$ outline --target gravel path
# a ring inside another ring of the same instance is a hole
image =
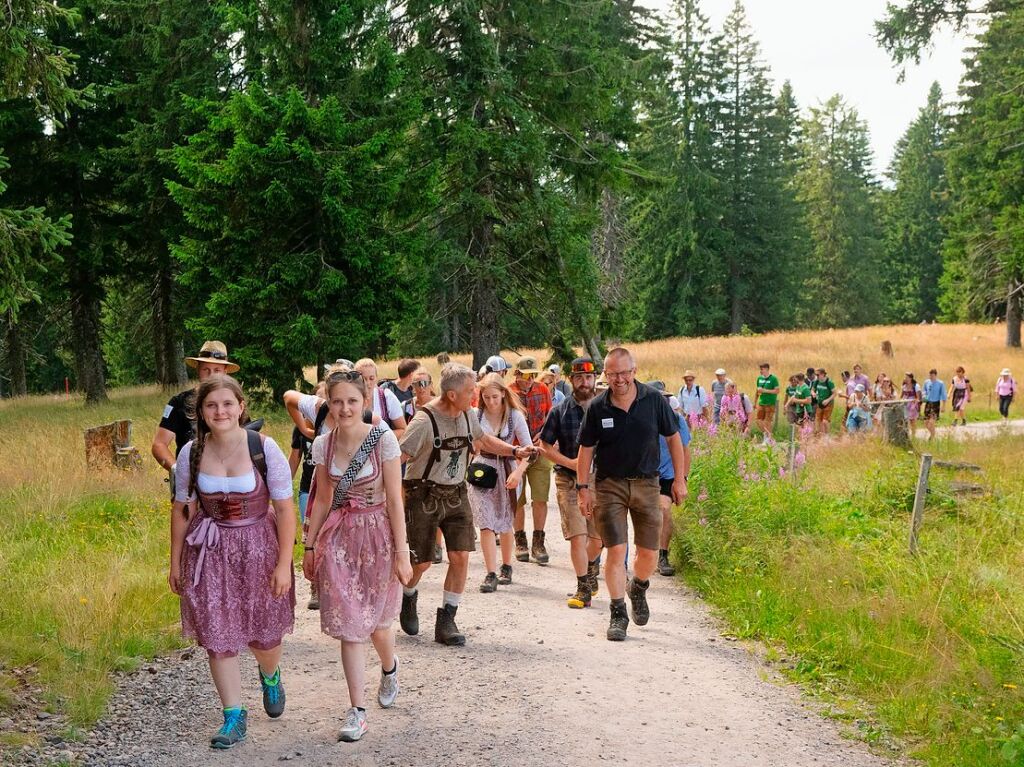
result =
[[[267,767],[286,761],[311,767],[331,765],[573,765],[606,763],[714,767],[802,767],[807,766],[880,767],[889,763],[871,754],[864,744],[844,738],[838,726],[801,702],[798,689],[771,681],[771,675],[742,644],[726,640],[706,607],[676,580],[655,575],[649,595],[653,618],[645,628],[632,625],[625,643],[607,642],[608,600],[604,587],[591,610],[568,610],[564,596],[573,584],[566,544],[556,535],[550,542],[552,565],[515,564],[513,585],[488,595],[475,590],[483,575],[480,554],[474,555],[467,592],[457,620],[468,639],[466,648],[446,648],[432,642],[433,613],[440,600],[442,566],[429,570],[420,587],[421,636],[399,635],[401,693],[395,708],[385,711],[375,707],[378,668],[372,650],[369,656],[369,734],[354,745],[334,740],[347,704],[337,643],[320,634],[318,614],[300,608],[295,635],[286,638],[283,674],[289,705],[283,718],[271,721],[262,714],[253,659],[243,656],[245,695],[251,713],[248,742],[231,751],[212,753],[207,741],[221,722],[203,651],[191,650],[160,659],[121,679],[109,713],[82,743],[56,743],[14,755],[16,763],[177,767],[208,765]],[[553,509],[548,527],[558,531],[557,511]],[[303,581],[298,599],[303,607],[308,593]]]
[[[978,439],[988,439],[1007,434],[1014,435],[1024,434],[1024,419],[1011,419],[1007,421],[995,421],[969,422],[965,425],[955,427],[951,425],[939,426],[936,431],[938,436],[950,436],[957,440]],[[917,439],[927,442],[928,434],[927,429],[919,426],[915,435]],[[948,419],[948,413],[944,416]]]

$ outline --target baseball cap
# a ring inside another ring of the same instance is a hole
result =
[[[726,375],[726,370],[723,368],[720,368],[716,369],[714,374],[717,376],[720,375]]]
[[[860,392],[866,391],[865,390],[865,386],[862,384],[857,384],[855,387],[855,391]]]
[[[539,374],[542,372],[538,369],[536,359],[528,356],[520,357],[515,369],[520,373],[525,374]]]
[[[561,367],[557,364],[552,364],[548,366],[547,371],[551,373],[556,375],[561,373]]]
[[[593,360],[589,357],[580,357],[574,359],[571,364],[571,374],[589,373],[596,374],[597,372],[596,366]]]
[[[487,359],[485,365],[490,368],[492,372],[501,372],[508,369],[508,365],[504,358],[499,355],[493,355]]]

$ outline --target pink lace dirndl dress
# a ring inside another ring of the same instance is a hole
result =
[[[341,505],[334,506],[334,491],[341,476],[334,464],[334,432],[318,437],[314,442],[312,454],[314,462],[328,466],[332,487],[318,490],[332,497],[332,507],[317,535],[314,557],[315,578],[318,586],[322,632],[332,637],[349,642],[367,642],[374,631],[388,628],[399,614],[402,594],[400,582],[394,572],[395,545],[386,505],[382,473],[382,462],[400,457],[400,445],[391,430],[385,430],[360,471]]]
[[[181,564],[182,590],[180,604],[183,635],[194,640],[213,655],[230,656],[247,647],[270,649],[280,644],[284,635],[293,631],[295,598],[294,576],[289,592],[275,599],[271,591],[271,579],[278,560],[278,539],[275,513],[271,505],[271,493],[259,472],[254,469],[255,487],[251,492],[208,493],[198,489],[198,502],[189,524]],[[184,475],[178,474],[178,488],[188,488],[189,443],[178,458],[185,467]],[[287,461],[277,446],[267,439],[264,448],[270,465],[275,451],[287,470]],[[185,500],[182,490],[177,500]],[[290,498],[290,480],[287,485]]]

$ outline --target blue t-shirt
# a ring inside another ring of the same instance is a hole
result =
[[[659,437],[660,447],[660,454],[659,477],[666,480],[675,478],[673,466],[667,443],[666,437]],[[676,414],[679,422],[679,434],[683,446],[686,447],[690,444],[691,436],[689,428],[685,417],[680,414]]]

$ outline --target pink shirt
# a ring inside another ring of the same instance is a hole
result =
[[[996,393],[1000,396],[1005,396],[1015,394],[1017,386],[1015,380],[1011,377],[1005,378],[1001,376],[997,381],[996,388]]]

